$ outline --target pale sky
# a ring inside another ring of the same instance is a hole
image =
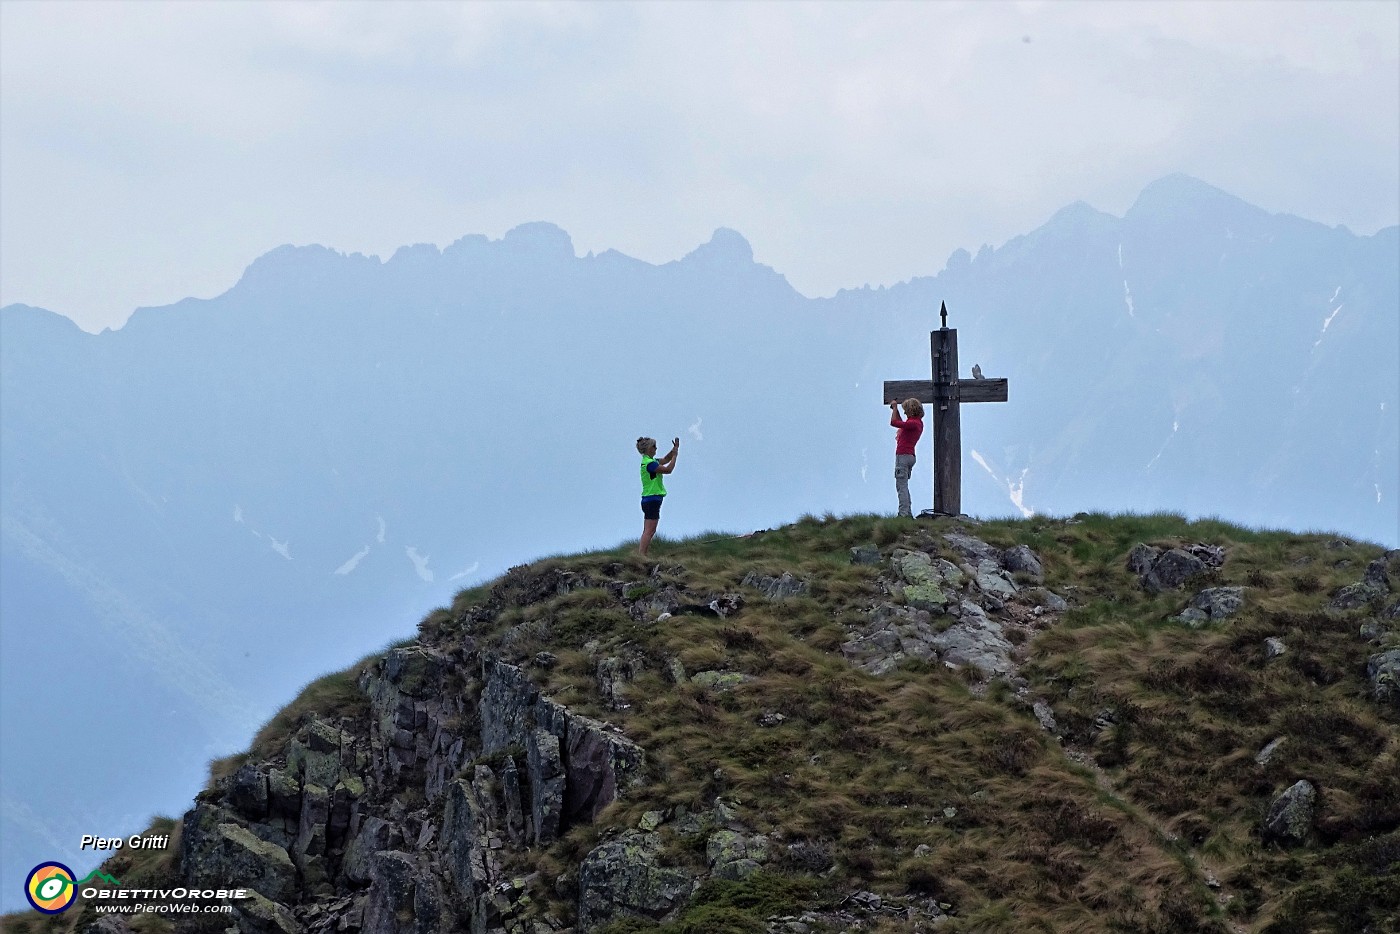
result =
[[[809,296],[936,273],[954,249],[1004,243],[1076,199],[1120,215],[1147,182],[1183,171],[1267,208],[1369,233],[1400,220],[1400,2],[1259,2],[539,3],[84,2],[0,0],[0,304],[26,302],[66,314],[91,331],[121,324],[134,308],[224,292],[255,257],[285,242],[389,256],[400,245],[503,233],[521,223],[545,219],[567,229],[579,254],[612,248],[653,263],[677,259],[725,225],[743,233],[763,261]]]

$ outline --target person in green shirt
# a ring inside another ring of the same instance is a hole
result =
[[[641,506],[644,517],[644,525],[639,547],[639,554],[646,555],[658,525],[661,505],[666,492],[662,476],[673,472],[679,447],[679,438],[674,438],[670,452],[660,459],[656,459],[657,445],[654,439],[647,437],[639,437],[636,443],[637,450],[642,456],[640,471],[642,486]]]

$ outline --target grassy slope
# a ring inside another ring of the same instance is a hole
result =
[[[927,893],[956,906],[957,917],[940,931],[1318,931],[1400,930],[1400,732],[1395,714],[1367,699],[1363,665],[1372,648],[1355,635],[1364,613],[1328,614],[1321,609],[1336,587],[1355,581],[1380,547],[1161,516],[1089,516],[1075,523],[1041,519],[984,523],[970,531],[996,546],[1027,543],[1043,558],[1048,587],[1070,597],[1076,608],[1031,643],[1024,671],[1034,695],[1051,699],[1071,752],[1046,735],[1002,682],[977,691],[964,673],[913,661],[885,678],[868,677],[845,664],[838,646],[879,596],[879,568],[851,566],[847,549],[870,542],[948,552],[938,535],[952,524],[876,518],[814,519],[745,539],[717,535],[657,544],[649,561],[619,549],[534,563],[650,586],[658,563],[662,580],[695,591],[733,590],[746,572],[793,573],[812,582],[811,596],[772,604],[752,594],[745,611],[727,620],[685,615],[652,625],[634,623],[604,590],[581,590],[534,606],[506,608],[479,638],[519,657],[547,648],[560,660],[548,673],[532,669],[555,699],[618,725],[648,751],[654,781],[547,850],[524,854],[517,868],[553,878],[576,863],[608,826],[634,826],[647,810],[683,805],[703,810],[721,795],[754,830],[807,846],[746,884],[711,886],[668,932],[763,930],[757,919],[860,886],[888,894]],[[1190,594],[1146,595],[1123,564],[1137,541],[1161,544],[1202,541],[1227,546],[1228,558],[1215,579],[1250,587],[1245,611],[1226,624],[1195,632],[1164,621]],[[1273,796],[1302,776],[1321,788],[1317,844],[1293,852],[1262,844],[1254,831]],[[624,712],[603,708],[588,641],[644,659]],[[280,745],[302,709],[345,712],[347,675],[331,675],[317,683],[259,733],[255,746],[264,752]],[[467,609],[489,597],[487,586],[463,593],[419,627],[427,642],[455,642]],[[689,671],[723,669],[754,675],[753,681],[725,694],[671,681],[664,672],[674,657]],[[702,866],[705,854],[663,826],[670,861]],[[829,856],[837,868],[817,887],[782,875],[811,869]],[[1262,640],[1283,637],[1289,654],[1266,664]],[[1252,758],[1267,741],[1288,738],[1266,768]],[[760,729],[755,720],[769,710],[788,717],[779,727]],[[1106,708],[1116,724],[1100,733],[1090,727]],[[5,930],[53,928],[10,917]],[[510,594],[512,574],[495,591]]]

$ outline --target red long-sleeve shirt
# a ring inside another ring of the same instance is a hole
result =
[[[896,444],[896,455],[915,454],[915,448],[923,430],[923,423],[922,418],[916,417],[905,420],[899,418],[897,410],[892,410],[891,415],[890,425],[898,429]]]

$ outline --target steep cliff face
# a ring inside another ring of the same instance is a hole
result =
[[[818,520],[744,537],[662,545],[652,562],[621,551],[524,565],[424,619],[417,637],[311,688],[260,733],[249,753],[224,762],[181,823],[173,878],[191,886],[253,889],[217,926],[182,919],[175,928],[262,934],[543,934],[562,931],[777,932],[1019,929],[1036,924],[1092,931],[1381,930],[1400,918],[1400,646],[1399,553],[1360,543],[1156,517],[1089,517],[1025,522]],[[103,934],[119,933],[126,921],[107,917]]]
[[[611,729],[543,696],[525,671],[482,649],[470,637],[449,643],[402,645],[364,668],[358,686],[370,702],[367,716],[356,718],[305,718],[277,760],[245,764],[215,787],[183,820],[181,868],[187,882],[207,887],[249,885],[271,903],[278,928],[344,929],[351,922],[378,934],[404,932],[534,930],[518,921],[534,879],[520,879],[503,868],[502,852],[549,844],[574,825],[591,822],[608,804],[644,780],[645,755],[638,746]],[[292,906],[321,906],[316,920],[287,910]]]

